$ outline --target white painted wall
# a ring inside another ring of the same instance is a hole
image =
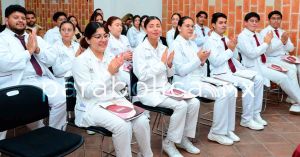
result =
[[[1,1],[1,5],[2,9],[1,7],[2,11],[2,22],[4,22],[5,14],[5,10],[8,6],[13,4],[17,4],[21,5],[25,7],[25,0],[0,0]]]
[[[121,18],[126,14],[128,13],[132,13],[134,15],[139,15],[141,16],[146,14],[147,15],[156,16],[160,18],[161,20],[162,14],[162,0],[94,0],[94,8],[100,8],[103,10],[104,14],[104,18],[105,20],[111,16],[117,16]]]

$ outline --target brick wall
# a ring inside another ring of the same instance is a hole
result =
[[[0,1],[0,24],[4,24],[2,22],[2,9],[1,0]]]
[[[89,22],[89,18],[92,13],[94,9],[94,1],[92,0],[25,0],[25,6],[27,10],[31,10],[35,12],[37,16],[37,23],[44,27],[47,30],[55,25],[52,22],[52,18],[53,14],[57,11],[64,11],[68,15],[72,15],[76,16],[78,20],[82,30],[84,30],[85,25]]]
[[[300,0],[162,0],[162,12],[163,34],[171,28],[171,16],[173,12],[178,12],[182,15],[190,16],[194,18],[198,11],[205,10],[209,14],[208,21],[208,25],[210,26],[211,15],[215,12],[221,12],[225,13],[228,17],[228,30],[227,32],[228,36],[234,36],[238,35],[241,31],[243,27],[243,18],[245,14],[251,11],[257,12],[261,17],[260,30],[268,25],[267,15],[271,11],[276,9],[282,12],[283,16],[282,27],[286,30],[290,32],[290,36],[292,41],[297,48],[294,53],[300,55],[300,49],[298,48],[300,45],[300,35],[299,31],[300,25],[299,21],[300,19],[299,12],[300,4]]]

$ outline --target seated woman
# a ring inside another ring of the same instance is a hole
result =
[[[81,43],[86,50],[79,56],[74,61],[72,69],[73,75],[75,82],[75,87],[77,90],[77,100],[75,108],[75,121],[76,125],[84,127],[93,126],[100,126],[107,129],[113,133],[112,138],[117,157],[132,157],[131,148],[131,142],[132,132],[134,132],[139,147],[140,153],[138,153],[144,157],[152,157],[153,155],[150,142],[150,132],[149,119],[143,114],[136,118],[130,121],[125,120],[103,107],[102,106],[106,104],[114,104],[119,101],[124,102],[128,101],[124,97],[119,94],[119,90],[123,84],[118,84],[119,73],[118,72],[120,67],[123,63],[123,56],[115,57],[106,49],[108,44],[109,36],[108,31],[104,29],[103,25],[97,22],[91,22],[86,26],[85,33],[85,37]]]
[[[75,28],[75,33],[73,37],[73,40],[79,43],[81,39],[82,37],[83,39],[83,33],[82,35],[81,29],[78,22],[77,18],[74,16],[72,15],[68,17],[67,20],[72,22],[74,24]]]
[[[145,26],[147,34],[146,38],[135,50],[133,54],[133,73],[138,77],[137,89],[138,99],[144,104],[150,106],[158,106],[172,109],[174,111],[170,119],[167,135],[163,142],[163,150],[171,157],[182,157],[182,156],[175,146],[182,148],[188,152],[194,154],[199,154],[200,150],[192,144],[188,138],[194,138],[196,132],[197,122],[200,104],[198,100],[195,98],[184,100],[177,100],[162,94],[166,91],[172,89],[171,84],[168,82],[167,75],[172,73],[172,62],[174,53],[171,53],[167,58],[168,52],[167,47],[162,44],[159,40],[162,29],[161,26],[161,22],[158,17],[150,16],[145,22]]]
[[[111,16],[107,21],[106,25],[109,31],[110,36],[107,49],[113,54],[117,56],[118,55],[122,55],[124,58],[125,62],[122,66],[119,72],[121,76],[120,81],[121,81],[125,82],[129,87],[130,85],[130,79],[129,70],[131,69],[132,55],[132,49],[130,45],[127,37],[123,35],[121,35],[122,29],[122,23],[120,18],[115,16]]]
[[[224,81],[224,85],[213,85],[213,83],[217,83],[218,80],[211,78],[207,78],[207,68],[206,61],[210,54],[209,51],[198,50],[197,45],[190,39],[193,35],[193,29],[194,23],[192,18],[185,16],[179,20],[177,28],[175,34],[175,41],[173,42],[174,58],[173,63],[175,67],[175,74],[173,78],[173,82],[174,86],[183,89],[201,97],[205,97],[210,99],[215,100],[214,108],[213,121],[208,138],[209,139],[217,142],[224,145],[231,145],[235,142],[241,140],[233,133],[235,126],[235,114],[236,102],[235,93],[237,92],[235,87],[230,84],[226,85]]]
[[[51,48],[51,52],[57,54],[56,62],[55,63],[52,67],[53,73],[57,80],[61,85],[65,86],[65,77],[71,76],[72,63],[76,56],[78,56],[83,50],[78,43],[73,41],[73,37],[75,33],[75,26],[69,21],[65,21],[60,25],[59,29],[62,39],[54,43],[54,44]]]

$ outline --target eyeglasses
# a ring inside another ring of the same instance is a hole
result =
[[[96,34],[91,36],[97,39],[102,39],[100,40],[104,39],[106,40],[111,36],[108,34],[102,34],[104,35],[100,34]]]

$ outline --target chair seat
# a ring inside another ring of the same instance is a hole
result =
[[[104,135],[102,136],[107,136],[111,137],[112,136],[112,132],[108,130],[103,127],[98,127],[94,126],[88,127],[80,127],[75,124],[75,118],[70,118],[68,121],[68,125],[79,128],[83,128],[82,129],[91,131]]]
[[[196,98],[201,102],[208,103],[214,102],[216,100],[207,99],[209,98],[201,97],[197,96]]]
[[[135,102],[133,104],[144,109],[149,111],[156,112],[169,116],[171,116],[173,114],[173,110],[168,108],[161,107],[155,106],[157,107],[148,106],[143,104],[139,101]]]
[[[47,127],[40,128],[19,136],[7,139],[1,140],[0,143],[0,151],[10,156],[19,157],[53,157],[64,156],[72,152],[82,145],[84,139],[79,135],[59,130],[46,126]]]

